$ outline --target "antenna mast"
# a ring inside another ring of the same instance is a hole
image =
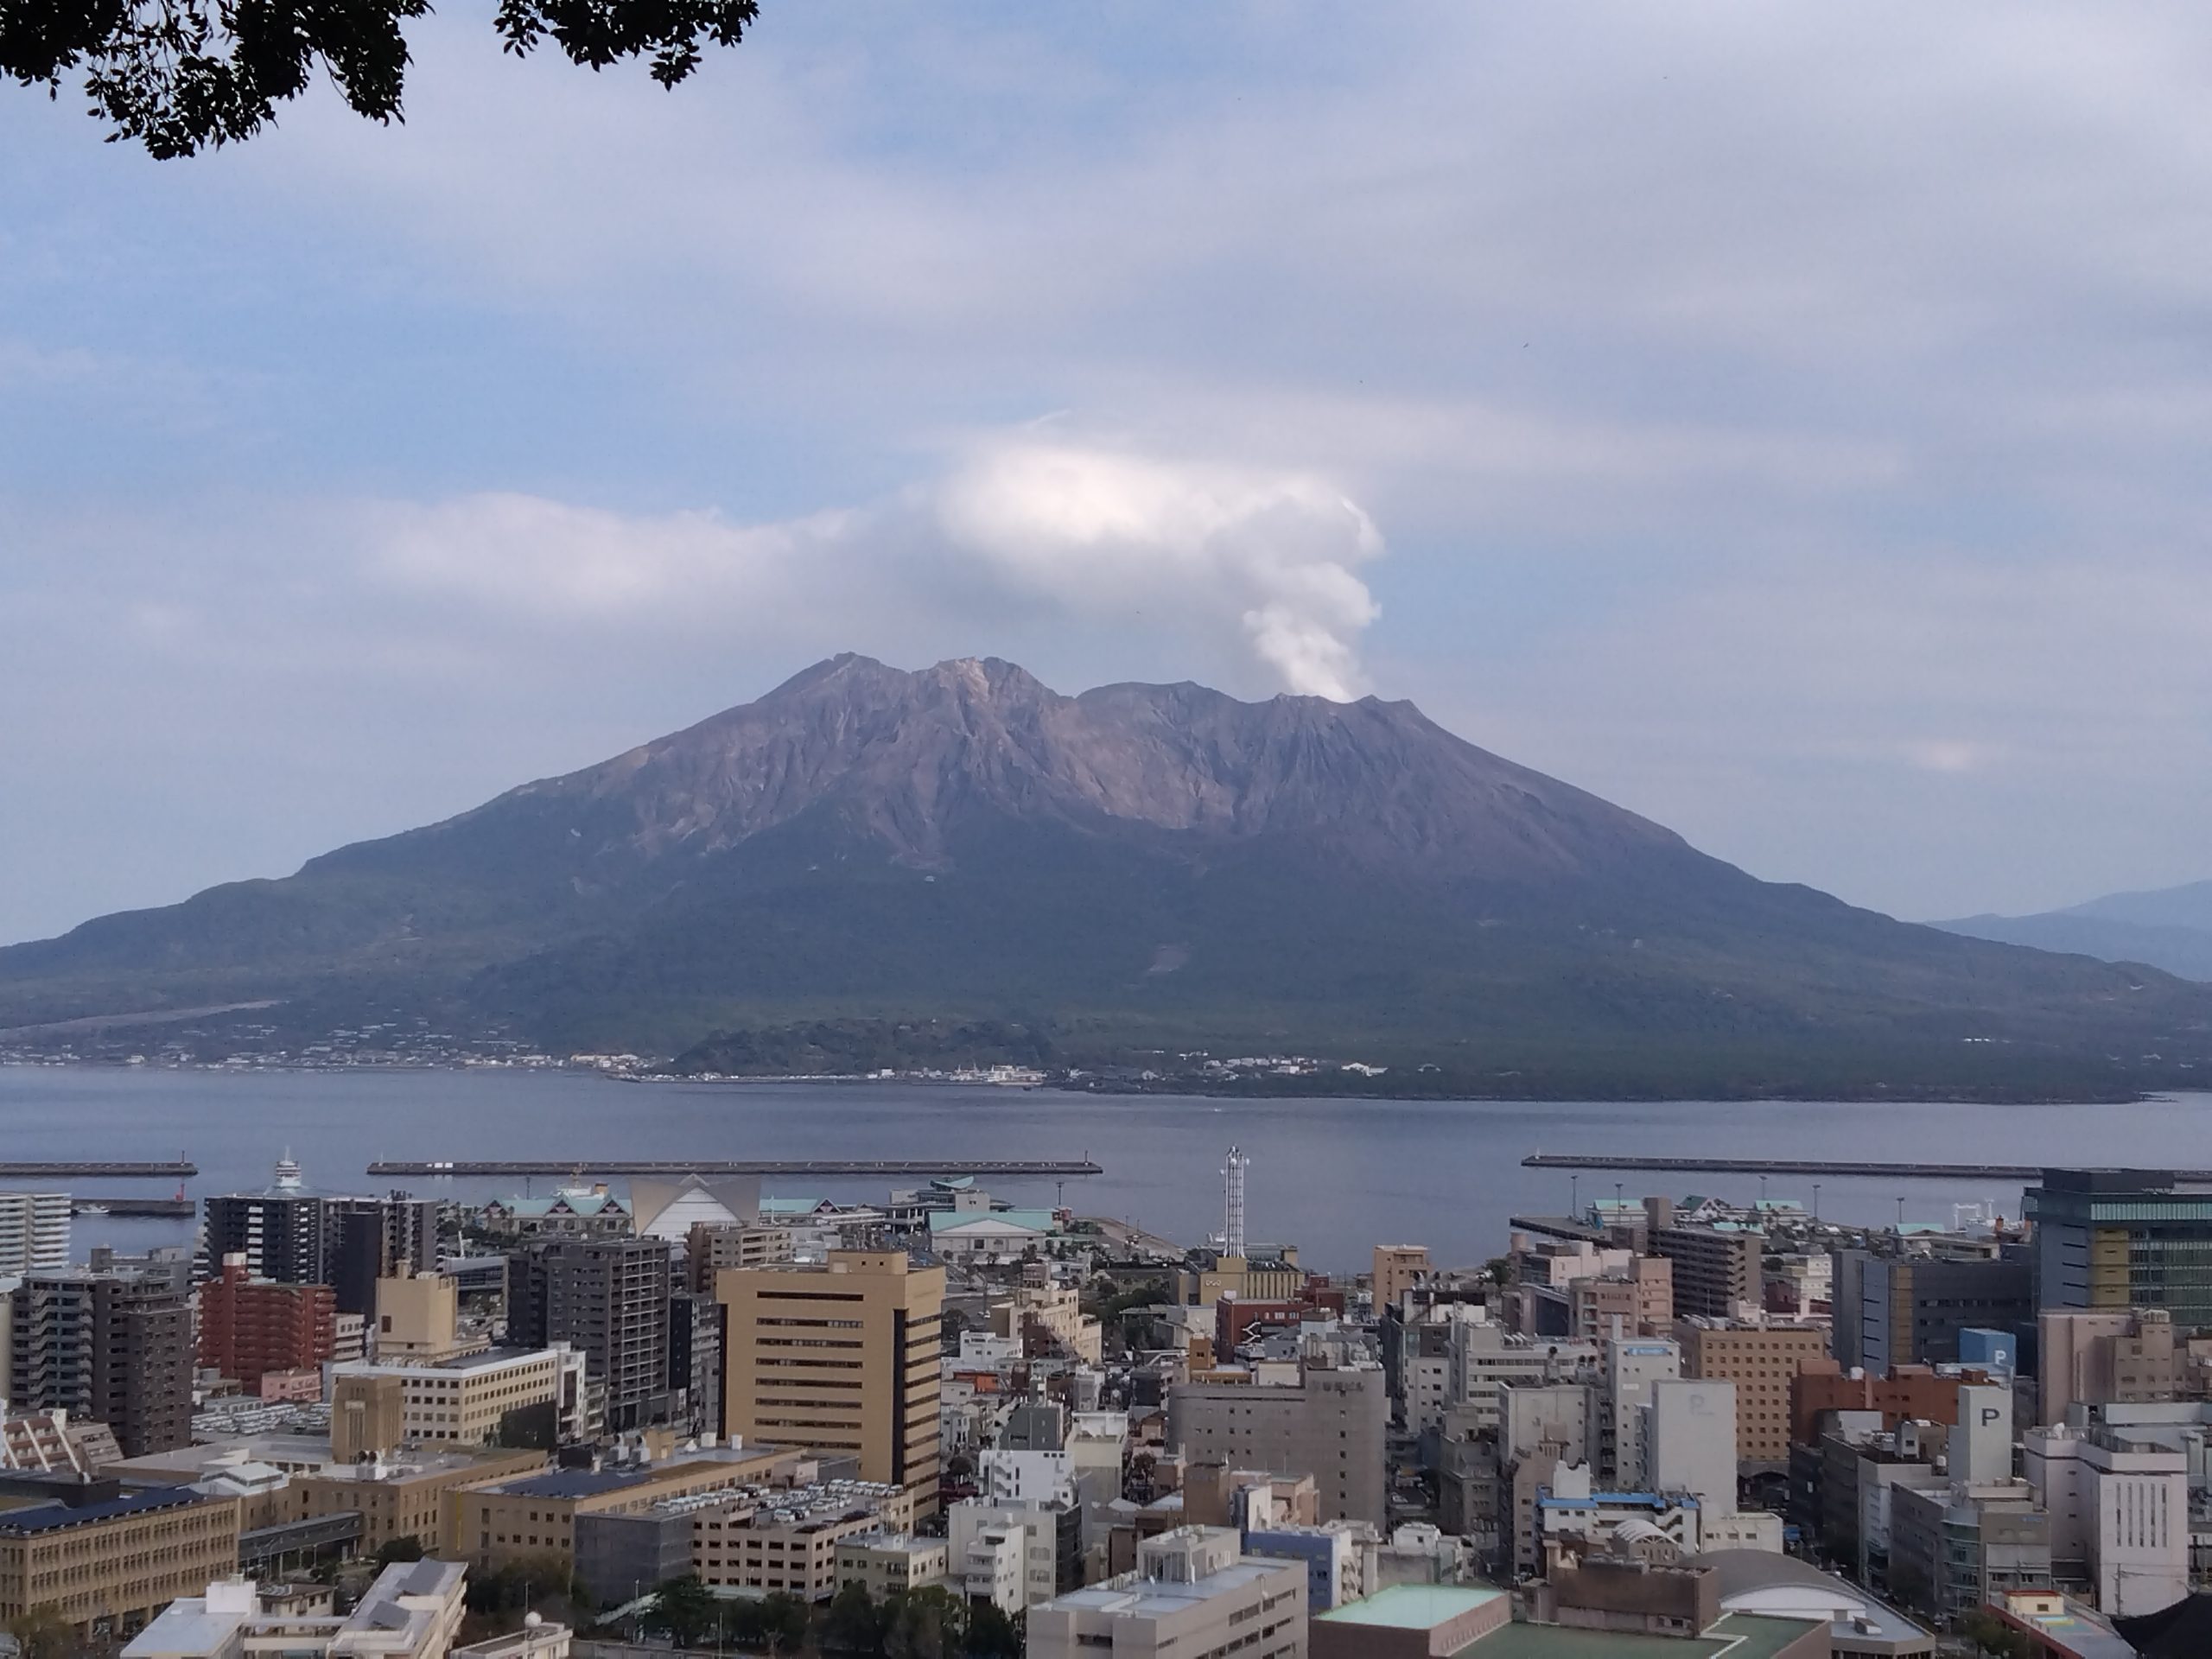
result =
[[[1246,1256],[1246,1172],[1251,1161],[1234,1145],[1221,1172],[1224,1180],[1224,1255],[1241,1258]]]

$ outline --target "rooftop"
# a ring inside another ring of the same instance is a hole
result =
[[[1318,1621],[1406,1629],[1431,1629],[1500,1598],[1505,1592],[1473,1586],[1397,1585],[1387,1587],[1374,1596],[1316,1615]]]
[[[1769,1659],[1817,1627],[1813,1622],[1730,1614],[1696,1637],[1655,1636],[1521,1623],[1509,1624],[1460,1650],[1457,1659]]]
[[[1294,1570],[1302,1576],[1305,1569],[1294,1562],[1247,1560],[1192,1582],[1142,1579],[1131,1574],[1058,1596],[1049,1605],[1057,1608],[1089,1611],[1115,1616],[1156,1620],[1169,1618],[1219,1597],[1247,1587],[1275,1573]]]
[[[181,1508],[208,1500],[201,1494],[186,1488],[164,1491],[129,1492],[112,1499],[75,1506],[53,1502],[0,1512],[0,1535],[28,1536],[133,1515]]]
[[[502,1495],[558,1499],[579,1498],[638,1485],[650,1479],[657,1470],[627,1468],[616,1470],[559,1469],[499,1484],[490,1490]]]
[[[463,1375],[544,1359],[546,1356],[559,1351],[557,1348],[535,1349],[499,1347],[432,1360],[351,1361],[336,1363],[332,1368],[334,1376],[383,1376]]]

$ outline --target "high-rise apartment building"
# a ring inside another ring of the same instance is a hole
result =
[[[227,1256],[242,1255],[252,1276],[280,1283],[329,1285],[339,1313],[366,1317],[373,1313],[377,1281],[436,1267],[436,1203],[394,1193],[383,1198],[324,1195],[308,1188],[298,1164],[287,1155],[277,1163],[271,1185],[259,1192],[211,1196],[204,1201],[204,1276],[213,1279]]]
[[[224,1261],[221,1276],[201,1288],[199,1362],[253,1391],[266,1373],[312,1370],[334,1357],[335,1310],[331,1287],[319,1284],[281,1284],[251,1278],[243,1256],[233,1255]]]
[[[2025,1192],[2025,1215],[2034,1222],[2035,1299],[2038,1308],[2125,1311],[2133,1308],[2165,1309],[2185,1332],[2212,1327],[2212,1192],[2177,1193],[2172,1175],[2164,1172],[2095,1169],[2045,1169],[2042,1185]]]
[[[157,1276],[120,1272],[102,1274],[74,1268],[27,1276],[8,1297],[8,1398],[15,1412],[68,1411],[73,1416],[108,1424],[126,1457],[169,1450],[189,1444],[193,1358],[192,1315],[186,1294]]]
[[[226,1258],[241,1255],[253,1276],[284,1283],[328,1283],[324,1199],[307,1188],[299,1166],[288,1153],[277,1162],[271,1185],[259,1192],[209,1196],[204,1202],[203,1243],[207,1277],[215,1277]]]
[[[903,1251],[832,1250],[823,1266],[723,1270],[715,1290],[723,1309],[724,1431],[746,1439],[854,1455],[862,1478],[914,1490],[922,1513],[934,1513],[940,1465],[940,1344],[945,1276],[943,1268],[914,1268]]]
[[[1726,1318],[1736,1314],[1741,1303],[1759,1304],[1763,1299],[1763,1253],[1766,1236],[1758,1230],[1726,1224],[1702,1224],[1653,1225],[1649,1234],[1650,1251],[1672,1262],[1672,1303],[1675,1314]]]
[[[70,1262],[71,1204],[69,1194],[55,1192],[0,1192],[0,1278],[54,1271],[67,1268]]]
[[[378,1281],[437,1268],[437,1204],[395,1192],[383,1198],[334,1198],[325,1200],[326,1269],[340,1312],[369,1316],[375,1312]]]
[[[671,1404],[671,1419],[684,1433],[715,1439],[721,1436],[722,1392],[723,1307],[712,1295],[680,1291],[671,1300],[668,1384]]]
[[[673,1283],[672,1249],[665,1241],[634,1236],[550,1236],[535,1240],[511,1260],[507,1339],[517,1347],[538,1350],[563,1343],[584,1354],[592,1376],[604,1389],[604,1427],[620,1432],[669,1421],[671,1414],[670,1319]]]

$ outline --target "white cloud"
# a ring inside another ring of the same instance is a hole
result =
[[[1030,442],[995,445],[969,462],[937,493],[937,516],[949,547],[986,562],[1014,586],[1070,607],[1136,620],[1234,622],[1254,652],[1280,675],[1286,690],[1346,700],[1369,689],[1358,657],[1358,639],[1378,611],[1356,567],[1382,553],[1382,537],[1367,514],[1339,491],[1313,475],[1165,461],[1091,448]]]
[[[979,441],[944,475],[883,502],[768,524],[738,524],[711,510],[636,516],[513,493],[480,493],[429,505],[379,505],[367,512],[368,571],[385,588],[463,600],[507,620],[777,639],[817,637],[831,651],[852,645],[851,632],[895,616],[919,626],[962,611],[1039,606],[1091,626],[1144,626],[1182,634],[1225,666],[1262,670],[1278,689],[1346,700],[1367,690],[1358,643],[1378,610],[1357,568],[1382,554],[1382,539],[1367,514],[1339,490],[1308,474],[1147,456],[1128,449],[1023,436]]]

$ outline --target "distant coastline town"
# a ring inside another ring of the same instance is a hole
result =
[[[33,1028],[0,1035],[0,1065],[100,1065],[218,1071],[452,1068],[586,1071],[624,1081],[671,1084],[798,1083],[891,1083],[1086,1089],[1339,1079],[1351,1086],[1367,1085],[1392,1075],[1390,1065],[1293,1053],[1219,1056],[1200,1050],[1157,1052],[1124,1065],[1052,1065],[1008,1063],[880,1065],[847,1069],[721,1071],[702,1063],[678,1067],[674,1057],[625,1052],[554,1053],[497,1033],[463,1038],[420,1020],[336,1027],[310,1041],[288,1040],[279,1027],[251,1020],[215,1029],[183,1028],[162,1035],[140,1026],[112,1030],[92,1021],[90,1029]],[[1432,1064],[1397,1068],[1402,1077],[1433,1077],[1440,1068]]]
[[[2201,1629],[2212,1590],[2212,1195],[2165,1173],[2050,1168],[2012,1214],[1971,1204],[1930,1224],[1839,1219],[1798,1198],[1615,1194],[1513,1219],[1484,1261],[1451,1264],[1379,1222],[1367,1271],[1334,1275],[1306,1266],[1243,1149],[1222,1155],[1218,1230],[1182,1242],[1067,1207],[1014,1205],[957,1165],[868,1198],[764,1191],[762,1178],[672,1163],[469,1200],[340,1189],[288,1149],[266,1185],[189,1205],[194,1242],[134,1252],[73,1249],[72,1217],[107,1207],[57,1179],[105,1166],[10,1164],[0,1212],[7,1406],[0,1428],[0,1614],[21,1651],[230,1659],[246,1653],[607,1659],[707,1650],[797,1654],[1441,1656],[1501,1659],[2178,1654],[2157,1631]]]

